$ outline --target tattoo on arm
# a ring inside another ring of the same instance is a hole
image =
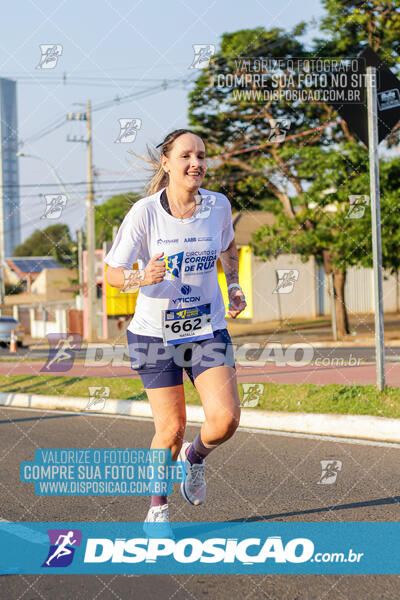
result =
[[[232,283],[238,283],[238,266],[239,262],[237,249],[235,245],[229,247],[225,252],[221,253],[221,260],[225,274],[226,279],[228,287]]]
[[[238,271],[236,270],[230,270],[232,271],[227,271],[225,274],[228,287],[231,283],[238,283]]]
[[[133,270],[123,269],[124,280],[124,284],[120,291],[124,291],[137,289],[140,287],[140,283],[144,280],[145,276],[144,270]]]

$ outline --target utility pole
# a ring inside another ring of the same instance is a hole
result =
[[[87,291],[88,309],[87,328],[88,342],[93,342],[97,338],[95,324],[96,326],[97,307],[95,269],[95,233],[94,210],[94,196],[93,173],[92,144],[92,130],[91,101],[87,100],[87,178],[88,186],[87,209]]]
[[[0,305],[3,305],[5,301],[5,288],[4,284],[3,263],[3,259],[1,251],[0,252]],[[0,307],[0,314],[1,316],[1,311],[2,309]]]
[[[68,113],[67,120],[87,121],[87,137],[67,136],[67,141],[72,142],[81,142],[86,143],[87,151],[87,222],[86,243],[87,247],[86,276],[87,304],[87,338],[89,343],[97,340],[96,325],[97,307],[95,269],[95,234],[94,211],[94,185],[93,168],[92,145],[92,128],[91,101],[88,99],[86,113]]]
[[[77,233],[78,241],[78,277],[80,289],[79,293],[82,298],[83,295],[83,260],[82,262],[83,254],[83,247],[82,232],[82,228],[79,228]]]

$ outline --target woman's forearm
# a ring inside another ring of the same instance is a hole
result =
[[[108,267],[107,272],[107,281],[110,286],[123,290],[135,289],[139,287],[142,283],[144,279],[144,270],[130,270],[123,267],[119,267],[115,268],[111,267]]]
[[[233,240],[229,246],[226,251],[225,251],[220,254],[220,258],[225,275],[228,286],[233,283],[239,283],[238,273],[239,267],[239,262],[238,253],[235,241]]]

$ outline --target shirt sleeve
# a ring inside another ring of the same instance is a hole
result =
[[[133,265],[142,255],[143,245],[146,235],[142,211],[138,210],[133,207],[126,215],[119,229],[116,237],[110,250],[103,261],[111,267],[123,267],[131,269]]]
[[[234,238],[234,232],[232,222],[232,217],[231,206],[230,202],[226,196],[224,196],[225,202],[226,202],[224,214],[223,226],[221,240],[221,251],[224,252],[228,247]]]

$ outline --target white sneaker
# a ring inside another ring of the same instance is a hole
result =
[[[185,480],[181,483],[181,492],[185,500],[189,503],[196,506],[202,504],[206,497],[206,483],[204,474],[206,467],[205,463],[197,464],[192,465],[186,456],[186,450],[190,445],[190,443],[184,441],[179,455],[178,460],[184,461],[185,465],[186,476]]]
[[[166,537],[175,539],[175,537],[169,522],[169,511],[168,504],[150,507],[144,522],[143,529],[147,537],[152,537],[161,538]]]

